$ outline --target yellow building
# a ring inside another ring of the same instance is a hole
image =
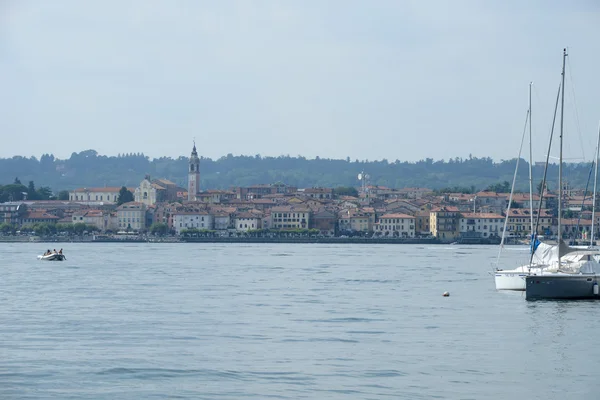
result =
[[[459,237],[459,225],[460,213],[457,207],[451,206],[445,206],[430,210],[430,231],[433,236],[444,242],[451,242]]]
[[[417,235],[426,235],[431,233],[430,228],[430,211],[418,211],[415,216],[416,220],[416,225],[415,229]]]
[[[122,205],[117,208],[117,221],[118,229],[122,231],[144,231],[146,227],[146,206],[144,203],[132,202],[122,204]]]
[[[528,237],[531,233],[531,215],[529,209],[510,209],[509,214],[506,231],[508,237]],[[544,235],[552,230],[553,218],[549,210],[546,209],[542,209],[540,215],[537,234]],[[536,223],[537,211],[534,209],[534,224]]]
[[[308,229],[309,225],[311,211],[308,207],[302,206],[289,206],[279,206],[271,208],[271,227],[275,229]]]

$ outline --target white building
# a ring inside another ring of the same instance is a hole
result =
[[[146,204],[135,202],[130,202],[123,204],[117,208],[117,223],[119,231],[144,231],[146,227]]]
[[[69,192],[69,201],[88,204],[96,203],[97,204],[106,204],[104,203],[112,204],[117,203],[121,187],[103,187],[99,188],[80,188]],[[127,188],[134,194],[135,188]]]
[[[459,232],[460,236],[473,238],[480,237],[486,238],[493,237],[501,237],[504,222],[504,218],[502,215],[491,213],[461,213],[461,217],[459,219]]]
[[[261,218],[255,214],[249,213],[240,213],[235,216],[234,223],[236,231],[241,231],[246,232],[250,230],[255,230],[261,228]]]
[[[181,234],[181,231],[188,229],[209,230],[213,230],[213,216],[205,211],[190,211],[186,212],[180,211],[182,212],[175,212],[173,215],[173,228],[177,234]]]
[[[135,189],[134,194],[135,201],[146,204],[148,206],[156,204],[157,200],[157,189],[161,187],[155,184],[150,181],[149,177],[147,177],[141,181],[140,186]]]
[[[415,238],[415,217],[407,214],[397,213],[383,214],[379,219],[379,222],[375,224],[375,232],[382,236],[408,238]]]
[[[225,212],[216,212],[218,213],[214,213],[213,217],[214,223],[214,229],[219,231],[223,231],[227,230],[231,228],[231,218],[229,213]]]

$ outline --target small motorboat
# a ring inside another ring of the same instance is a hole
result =
[[[38,260],[49,261],[62,261],[66,260],[66,258],[63,254],[55,253],[50,253],[52,254],[40,255],[37,256]]]

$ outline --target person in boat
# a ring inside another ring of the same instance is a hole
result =
[[[58,253],[58,254],[62,255],[63,253],[63,252],[62,248],[61,248]]]
[[[57,254],[57,253],[56,249],[53,249],[53,254]]]

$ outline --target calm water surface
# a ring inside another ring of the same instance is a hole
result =
[[[0,244],[2,252],[0,287],[0,399],[271,399],[591,399],[600,397],[599,304],[595,302],[527,302],[520,293],[496,293],[490,272],[498,247],[471,246],[224,244],[64,244],[66,263],[36,261],[36,257],[51,244]],[[513,267],[526,258],[526,247],[507,250],[502,257],[506,267]],[[452,296],[441,297],[446,289]]]

